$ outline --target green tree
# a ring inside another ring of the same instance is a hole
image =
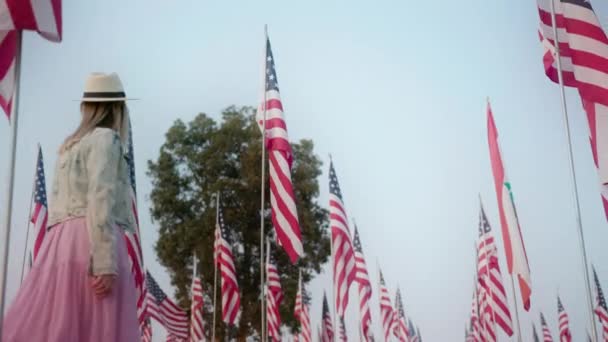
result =
[[[232,234],[233,249],[241,294],[241,317],[239,326],[227,332],[221,320],[221,313],[218,276],[218,295],[216,336],[222,338],[227,333],[241,341],[260,330],[260,227],[261,133],[255,121],[252,107],[239,108],[232,106],[222,112],[223,121],[219,124],[205,114],[200,114],[187,124],[178,119],[168,131],[157,160],[148,162],[148,173],[154,186],[150,196],[152,218],[159,228],[159,238],[155,247],[160,263],[168,269],[173,283],[177,288],[177,298],[182,308],[189,308],[189,290],[192,274],[192,256],[194,252],[200,261],[199,272],[204,288],[211,299],[214,279],[213,248],[216,214],[214,193],[220,192],[225,222]],[[322,162],[314,153],[311,139],[292,144],[294,155],[292,176],[305,254],[296,265],[292,265],[284,251],[274,243],[271,247],[276,258],[285,297],[281,309],[283,324],[298,330],[293,314],[299,269],[302,269],[304,284],[311,280],[313,273],[319,273],[321,265],[327,261],[330,251],[327,229],[327,211],[317,204],[319,192],[318,178],[321,173]],[[268,184],[266,190],[265,233],[271,238],[274,232],[270,220]],[[211,323],[211,306],[205,310],[207,322]]]

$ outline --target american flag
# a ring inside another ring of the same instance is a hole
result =
[[[398,288],[396,292],[395,304],[394,327],[394,333],[395,337],[397,337],[400,342],[409,342],[409,333],[407,325],[407,318],[406,318],[403,304],[400,289]]]
[[[203,315],[203,310],[204,304],[202,283],[196,272],[192,283],[191,293],[192,297],[191,312],[190,337],[190,342],[200,342],[205,341],[205,337]]]
[[[600,284],[599,279],[595,270],[595,268],[593,268],[594,281],[595,285],[596,300],[595,313],[598,317],[601,324],[603,333],[602,333],[604,341],[608,341],[608,307]]]
[[[572,338],[571,333],[569,327],[569,321],[568,316],[566,312],[559,296],[557,297],[558,309],[559,332],[560,342],[571,342]]]
[[[142,342],[152,342],[152,331],[151,322],[149,318],[148,318],[145,323],[142,330],[143,330],[142,337]]]
[[[408,319],[408,326],[409,336],[410,342],[419,342],[419,341],[416,329],[411,319]]]
[[[330,223],[332,238],[333,276],[336,307],[338,317],[343,317],[348,304],[349,294],[349,288],[356,278],[356,274],[354,250],[348,226],[348,221],[336,173],[332,162],[330,162],[329,181],[329,191]]]
[[[36,31],[43,37],[48,40],[56,42],[61,41],[62,29],[61,0],[0,0],[0,54],[3,58],[0,61],[0,106],[10,118],[12,103],[12,98],[15,88],[15,66],[17,54],[18,30],[31,30]]]
[[[479,320],[479,316],[478,312],[479,310],[476,289],[474,292],[472,299],[472,304],[470,324],[470,329],[471,333],[470,334],[471,338],[470,338],[472,342],[481,342],[482,340],[481,336],[481,332]]]
[[[509,336],[513,336],[513,327],[509,307],[498,261],[498,253],[491,227],[485,213],[483,206],[480,201],[479,227],[478,254],[478,275],[480,284],[484,287],[488,295],[489,309],[491,313],[492,320]]]
[[[344,320],[343,318],[339,318],[339,342],[347,342],[348,340],[345,324]]]
[[[393,319],[394,313],[392,304],[390,298],[389,292],[382,274],[381,270],[379,270],[379,296],[380,310],[385,341],[389,341],[393,325]]]
[[[532,325],[533,329],[533,342],[540,342],[539,336],[538,335],[534,324]]]
[[[354,237],[353,241],[355,261],[355,267],[356,273],[355,280],[358,284],[359,288],[359,306],[361,321],[361,328],[365,340],[367,341],[372,332],[371,331],[371,313],[369,304],[372,294],[372,288],[367,268],[357,227],[354,225]]]
[[[312,342],[312,334],[311,330],[310,317],[308,307],[304,302],[304,291],[302,283],[302,277],[300,272],[300,275],[296,297],[294,315],[300,322],[300,327],[301,331],[300,336],[302,342]]]
[[[590,130],[590,142],[595,164],[598,171],[601,195],[605,213],[608,219],[608,87],[608,40],[594,12],[589,0],[563,0],[554,1],[554,5],[558,35],[559,49],[564,85],[577,88],[587,115],[588,123]],[[544,52],[543,59],[547,76],[554,82],[558,82],[557,73],[555,39],[552,28],[551,5],[550,0],[537,0],[541,25],[540,30],[543,41]]]
[[[477,289],[477,299],[479,302],[479,316],[480,336],[484,342],[493,342],[497,341],[497,334],[496,330],[495,321],[493,320],[492,311],[490,306],[489,297],[485,288],[478,282]]]
[[[321,337],[320,342],[334,342],[334,331],[332,321],[332,317],[330,312],[329,307],[325,293],[324,292],[323,303],[322,316],[321,333]]]
[[[540,314],[540,318],[543,335],[543,342],[553,342],[552,338],[551,333],[548,326],[543,314],[542,315],[542,311]]]
[[[36,174],[34,184],[33,212],[31,214],[31,221],[34,226],[35,238],[33,249],[33,260],[35,260],[37,256],[47,231],[48,205],[46,191],[46,185],[44,167],[42,150],[39,146],[37,159]]]
[[[281,341],[281,334],[280,330],[281,324],[281,320],[279,307],[283,299],[283,293],[281,285],[280,278],[274,257],[270,250],[270,244],[268,244],[266,268],[267,284],[267,313],[268,335],[271,340],[277,341]]]
[[[240,297],[236,271],[228,230],[225,224],[221,206],[218,210],[218,223],[215,232],[214,255],[215,264],[219,269],[221,277],[222,318],[225,323],[236,325],[239,316],[240,308]]]
[[[147,295],[148,308],[147,306],[148,315],[156,320],[167,329],[169,335],[173,335],[178,338],[188,339],[189,321],[187,313],[171,300],[159,286],[150,273],[146,271],[146,283],[148,288]]]
[[[147,288],[145,282],[145,276],[142,250],[140,240],[140,231],[138,218],[137,199],[135,170],[134,155],[134,149],[132,128],[129,120],[128,139],[128,145],[125,152],[125,158],[128,169],[130,184],[131,186],[129,190],[131,199],[131,206],[132,212],[136,226],[132,231],[125,230],[124,235],[131,267],[131,271],[135,281],[137,300],[137,309],[138,319],[142,333],[146,322],[147,304]]]
[[[265,132],[266,146],[268,150],[269,159],[270,197],[272,213],[272,221],[276,231],[279,244],[283,247],[293,263],[297,261],[298,257],[303,255],[303,248],[294,192],[291,177],[291,168],[293,160],[293,154],[288,139],[287,129],[282,106],[273,56],[269,39],[267,37],[266,42],[264,66],[264,95],[256,116],[261,129]],[[264,121],[265,114],[265,129],[263,129]]]
[[[511,184],[508,179],[500,150],[498,132],[494,120],[491,107],[488,100],[487,109],[487,131],[491,165],[494,178],[495,188],[499,210],[499,214],[503,241],[509,274],[518,282],[524,310],[529,310],[531,302],[531,282],[530,271],[524,242],[514,202]]]

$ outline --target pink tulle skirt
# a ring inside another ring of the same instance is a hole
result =
[[[49,230],[32,268],[29,272],[5,316],[2,335],[2,342],[110,342],[133,342],[140,341],[136,310],[136,295],[134,283],[130,270],[126,246],[121,232],[116,228],[119,271],[111,294],[101,298],[95,296],[88,271],[90,256],[90,242],[84,218],[75,218],[56,225]]]

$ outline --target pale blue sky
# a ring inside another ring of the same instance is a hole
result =
[[[499,242],[499,226],[485,130],[485,97],[491,98],[507,171],[511,180],[532,271],[533,292],[531,313],[520,313],[525,342],[530,340],[532,320],[538,325],[538,311],[543,310],[556,337],[557,328],[556,297],[558,289],[571,320],[575,341],[584,339],[587,316],[558,88],[543,76],[535,2],[466,0],[461,2],[387,1],[222,1],[64,1],[64,41],[57,46],[28,32],[24,45],[21,114],[13,233],[11,244],[8,300],[12,300],[17,290],[37,142],[42,143],[50,179],[57,147],[78,122],[78,99],[86,75],[92,71],[118,71],[130,95],[142,99],[130,105],[134,127],[138,185],[145,263],[170,294],[169,278],[156,261],[152,246],[157,238],[157,228],[151,224],[148,211],[151,186],[146,174],[146,160],[156,158],[166,130],[175,119],[191,120],[199,111],[218,117],[220,110],[230,105],[255,105],[258,99],[264,24],[268,23],[291,140],[312,138],[317,152],[325,161],[320,203],[327,204],[327,154],[332,153],[349,215],[356,218],[372,279],[377,284],[377,261],[381,264],[392,297],[398,284],[402,290],[406,313],[419,325],[425,341],[460,341],[469,314],[474,266],[473,242],[477,235],[478,197],[480,193]],[[588,144],[586,122],[577,95],[569,89],[568,96],[583,218],[590,259],[595,263],[604,287],[608,291],[608,226],[601,207],[596,175]],[[312,282],[312,321],[315,332],[320,318],[323,289],[331,296],[329,268]],[[353,291],[347,315],[349,336],[356,341],[357,294]],[[381,337],[376,287],[371,305],[376,337]],[[8,123],[0,123],[0,136],[5,142],[0,165],[7,165]],[[601,18],[608,16],[608,4],[594,0]],[[155,325],[155,341],[161,341],[164,331]],[[503,249],[499,244],[502,270],[506,274]],[[0,169],[4,185],[6,166]]]

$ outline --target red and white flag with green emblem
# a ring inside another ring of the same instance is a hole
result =
[[[498,133],[495,125],[489,101],[487,107],[487,120],[488,138],[491,163],[494,179],[499,211],[502,233],[509,273],[517,278],[523,303],[524,309],[529,310],[530,306],[531,288],[530,271],[524,244],[511,190],[511,185],[507,177],[501,155],[498,139]]]

